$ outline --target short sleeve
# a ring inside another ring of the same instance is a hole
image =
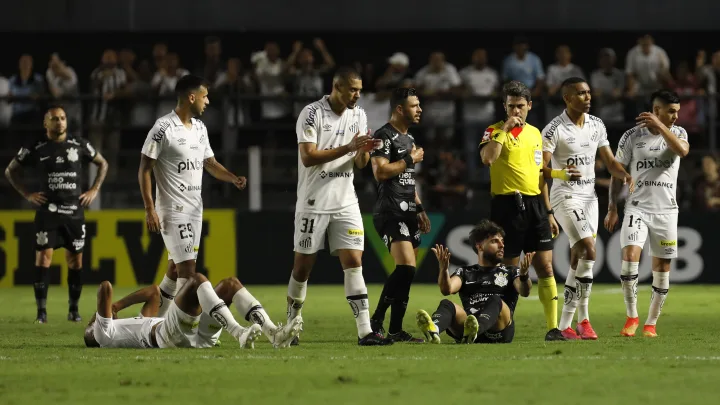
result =
[[[675,126],[676,131],[674,131],[678,139],[684,141],[689,144],[688,136],[687,132],[683,127]]]
[[[392,142],[390,132],[386,129],[382,129],[375,133],[374,139],[382,140],[383,144],[381,148],[375,150],[371,153],[371,157],[379,157],[386,158],[389,162],[391,155],[391,148]]]
[[[369,129],[368,126],[368,121],[366,112],[364,110],[360,110],[359,122],[360,130],[360,135],[363,135],[368,134]]]
[[[632,158],[632,140],[631,136],[635,129],[627,131],[623,134],[619,142],[615,157],[617,161],[626,166],[629,165]]]
[[[85,139],[81,139],[81,153],[85,161],[89,162],[93,160],[97,154],[97,150],[93,147],[89,141]]]
[[[458,267],[452,275],[451,273],[451,277],[459,277],[461,280],[464,285],[465,280],[464,275],[464,268],[462,267]]]
[[[509,282],[512,284],[516,278],[518,278],[520,274],[519,271],[520,271],[519,267],[513,266],[511,266],[507,268],[509,276]]]
[[[553,120],[542,130],[543,152],[554,153],[557,145],[557,125],[553,125]]]
[[[597,148],[599,149],[610,145],[608,138],[607,131],[605,126],[602,122],[598,122],[598,135],[599,135]]]
[[[202,131],[201,135],[201,139],[204,147],[205,147],[204,153],[203,160],[208,159],[214,157],[214,153],[212,149],[210,144],[208,132],[206,127],[204,123],[200,122],[200,126],[201,126],[200,130]]]
[[[15,158],[20,165],[25,166],[31,166],[35,164],[36,157],[36,153],[34,152],[34,148],[30,146],[22,146],[16,155]]]
[[[486,129],[484,133],[478,148],[480,149],[486,145],[492,140],[499,143],[504,144],[505,138],[501,135],[503,134],[502,130],[491,126]]]
[[[317,143],[319,130],[321,123],[321,113],[318,106],[314,105],[308,105],[303,109],[298,117],[296,125],[296,134],[298,143]]]
[[[149,132],[142,149],[142,153],[148,157],[154,159],[158,159],[162,152],[163,148],[167,143],[167,131],[171,124],[170,120],[158,120]]]

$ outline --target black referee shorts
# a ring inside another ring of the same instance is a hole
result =
[[[85,240],[85,222],[84,218],[73,218],[66,215],[37,210],[34,221],[36,236],[36,241],[35,250],[40,251],[48,249],[56,249],[63,247],[69,251],[76,254],[83,251]]]
[[[523,196],[524,210],[521,210],[517,203],[514,195],[495,195],[491,201],[491,220],[503,228],[505,232],[504,245],[504,257],[509,258],[519,257],[522,252],[530,252],[549,251],[553,249],[553,239],[548,218],[548,214],[541,195],[535,196]]]

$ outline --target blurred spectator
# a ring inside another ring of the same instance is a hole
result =
[[[33,71],[33,59],[31,55],[25,54],[20,57],[18,67],[18,74],[14,75],[10,78],[10,95],[20,97],[37,97],[45,94],[45,84],[42,75]],[[12,124],[30,125],[34,127],[41,127],[40,119],[41,113],[37,103],[31,101],[29,102],[16,101],[11,104],[13,109]]]
[[[590,81],[592,92],[592,104],[594,109],[593,113],[606,122],[620,123],[624,121],[624,106],[622,102],[622,98],[625,87],[625,76],[621,69],[615,68],[616,56],[615,51],[610,48],[605,48],[600,51],[598,61],[599,68],[592,73]]]
[[[438,152],[436,165],[431,161],[429,166],[428,175],[428,188],[424,193],[429,197],[430,205],[435,209],[445,211],[459,210],[466,209],[469,196],[469,190],[466,184],[467,178],[466,172],[467,168],[465,163],[459,158],[460,154],[448,150]]]
[[[103,153],[110,165],[107,178],[112,179],[116,176],[118,163],[117,156],[120,143],[120,126],[122,122],[122,112],[119,105],[115,99],[124,95],[126,90],[126,73],[117,66],[118,60],[116,51],[108,49],[103,52],[100,65],[91,73],[91,87],[93,95],[99,98],[94,103],[90,117],[91,128],[89,137],[92,144]]]
[[[126,78],[128,84],[132,84],[137,78],[138,74],[134,67],[136,59],[136,53],[131,49],[122,49],[119,53],[119,67],[125,72]]]
[[[495,121],[495,102],[491,100],[484,101],[474,100],[466,100],[463,106],[463,115],[465,126],[465,152],[471,178],[474,180],[477,176],[479,166],[477,148],[485,128]],[[488,65],[487,51],[481,48],[475,50],[472,55],[471,64],[460,71],[460,75],[465,96],[482,96],[487,97],[496,96],[500,85],[498,73]]]
[[[595,163],[595,186],[596,194],[598,198],[598,203],[600,207],[607,207],[609,200],[609,188],[611,181],[611,176],[604,163],[601,158],[597,155]]]
[[[718,80],[720,77],[720,51],[716,51],[712,56],[710,65],[706,64],[706,51],[700,50],[696,58],[696,62],[697,72],[702,83],[708,94],[713,95],[717,94]]]
[[[205,46],[204,50],[205,54],[205,59],[203,64],[200,68],[196,69],[197,73],[196,74],[202,77],[210,83],[215,83],[219,74],[225,70],[226,65],[222,58],[222,43],[219,37],[212,36],[205,37]]]
[[[710,212],[715,212],[720,211],[720,175],[718,172],[718,165],[715,157],[708,155],[702,158],[702,177],[695,183],[695,196],[693,208],[699,211]]]
[[[294,95],[300,97],[308,97],[307,100],[296,102],[294,108],[294,116],[297,117],[305,106],[309,103],[319,99],[325,94],[324,89],[324,75],[334,68],[335,62],[332,56],[327,49],[322,39],[316,38],[313,42],[315,49],[319,52],[322,57],[322,63],[316,67],[312,49],[307,48],[303,48],[303,43],[297,40],[293,46],[293,51],[287,61],[288,70]]]
[[[461,80],[455,66],[446,61],[443,52],[433,52],[430,56],[428,65],[419,70],[415,77],[415,82],[421,95],[423,113],[422,124],[429,126],[425,134],[428,141],[436,140],[436,134],[440,133],[440,140],[448,140],[453,137],[455,116],[455,100],[443,100],[443,99],[458,93],[461,88]]]
[[[515,80],[520,81],[533,91],[532,97],[537,97],[541,95],[544,87],[545,74],[541,59],[535,54],[529,51],[529,41],[524,37],[520,36],[515,38],[513,45],[513,53],[507,56],[503,62],[502,69],[503,82]]]
[[[281,96],[287,94],[285,87],[285,64],[280,57],[280,49],[277,43],[273,42],[266,43],[264,51],[258,52],[252,55],[251,61],[255,67],[255,74],[259,89],[260,94],[264,96]],[[286,102],[282,101],[263,101],[261,117],[265,120],[273,120],[283,119],[288,116],[288,106]]]
[[[166,56],[168,52],[168,46],[164,43],[156,43],[153,47],[152,54],[153,58],[153,62],[152,69],[153,73],[160,69],[164,65]]]
[[[189,74],[188,70],[181,67],[179,57],[176,53],[168,53],[165,58],[165,62],[159,68],[153,77],[151,85],[156,94],[162,98],[158,105],[158,109],[156,115],[161,116],[165,115],[174,109],[177,103],[174,94],[175,87],[179,79],[184,76]]]
[[[153,89],[151,85],[153,74],[150,62],[147,60],[143,60],[138,64],[134,81],[128,83],[127,92],[135,98],[132,102],[130,117],[130,121],[133,126],[148,128],[152,126],[157,117],[155,101],[148,100],[153,96]]]
[[[49,64],[46,74],[46,78],[49,90],[52,96],[56,99],[61,99],[65,97],[75,97],[79,95],[78,80],[75,70],[62,61],[57,53],[53,53],[50,57]],[[79,102],[65,101],[63,103],[68,122],[68,128],[70,132],[77,132],[81,131],[81,105]]]
[[[245,71],[239,58],[230,58],[227,63],[227,70],[219,74],[212,88],[223,97],[224,109],[227,119],[227,124],[231,127],[237,127],[245,125],[249,123],[249,118],[246,103],[245,101],[236,99],[238,95],[249,94],[253,92],[253,84],[251,74]]]
[[[695,97],[703,95],[704,91],[700,89],[698,81],[690,70],[688,63],[684,60],[677,64],[674,74],[674,77],[670,77],[668,81],[668,87],[678,93],[682,100],[682,107],[678,114],[677,125],[682,126],[689,132],[694,133],[699,131],[700,127],[699,116],[701,105]]]
[[[12,115],[12,105],[8,102],[4,100],[0,100],[0,127],[7,127],[10,123]],[[0,98],[4,97],[8,97],[10,94],[10,83],[7,78],[0,74]]]
[[[566,45],[561,45],[556,48],[556,63],[548,66],[547,73],[548,101],[546,104],[546,122],[550,121],[563,112],[565,105],[560,92],[561,85],[563,81],[571,77],[578,77],[585,78],[583,71],[576,65],[571,63],[572,55],[570,48]]]
[[[412,86],[412,74],[409,68],[409,58],[405,53],[397,52],[387,59],[388,66],[384,74],[375,82],[375,92],[384,98],[389,96],[394,88],[405,86]]]
[[[663,79],[668,73],[670,65],[669,58],[665,50],[654,44],[653,36],[645,35],[638,39],[638,44],[627,53],[626,60],[627,88],[627,96],[633,98],[638,97],[635,103],[635,114],[648,110],[649,104],[648,98],[650,94],[661,87]]]

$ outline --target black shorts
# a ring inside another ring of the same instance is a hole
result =
[[[65,215],[47,212],[48,211],[37,211],[35,217],[34,221],[36,236],[36,243],[35,247],[36,251],[40,251],[48,249],[56,249],[63,247],[69,251],[75,253],[82,253],[85,241],[85,223],[84,218],[73,218]]]
[[[417,217],[416,215],[408,216],[402,216],[390,214],[374,214],[373,219],[373,224],[376,231],[383,240],[389,250],[393,241],[407,241],[412,243],[413,248],[417,248],[420,244],[421,240]]]
[[[553,239],[548,218],[547,210],[541,196],[523,196],[524,211],[519,208],[514,195],[497,195],[491,199],[491,220],[503,228],[505,232],[504,245],[504,257],[513,258],[520,256],[521,252],[549,251],[553,249]]]

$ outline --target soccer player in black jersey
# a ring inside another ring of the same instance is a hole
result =
[[[432,249],[438,259],[439,267],[438,283],[443,296],[459,293],[462,307],[446,299],[442,300],[432,317],[424,310],[419,310],[416,317],[418,327],[431,343],[441,343],[440,334],[444,331],[458,342],[467,343],[512,343],[515,330],[513,316],[519,296],[528,297],[532,286],[528,273],[535,252],[526,253],[520,267],[502,264],[504,253],[504,231],[500,226],[488,220],[482,220],[470,233],[469,240],[478,256],[478,264],[458,268],[452,275],[448,274],[450,254],[447,248],[439,245]]]
[[[415,274],[416,258],[416,250],[420,243],[420,233],[427,233],[430,229],[430,223],[415,189],[415,164],[423,161],[424,151],[416,146],[414,138],[407,132],[410,126],[419,123],[422,110],[414,88],[396,88],[391,95],[392,114],[390,122],[376,131],[374,137],[382,141],[382,147],[373,151],[371,157],[372,169],[378,185],[378,198],[374,208],[374,227],[387,246],[396,264],[396,268],[386,281],[377,307],[371,319],[371,326],[374,332],[384,334],[383,323],[387,309],[391,307],[391,319],[387,337],[397,342],[423,342],[402,329],[402,323],[408,304],[410,288]]]
[[[107,173],[108,163],[93,147],[86,139],[67,135],[67,118],[63,107],[51,107],[47,111],[44,118],[47,139],[38,140],[20,149],[5,171],[5,175],[14,188],[26,199],[38,207],[35,217],[36,244],[35,275],[34,289],[37,306],[37,323],[47,323],[46,302],[49,285],[48,270],[55,248],[65,247],[68,267],[69,309],[68,320],[76,322],[82,321],[77,308],[82,289],[82,253],[85,241],[84,207],[88,207],[96,197]],[[40,174],[41,190],[36,192],[27,191],[20,181],[18,173],[21,166],[36,168]],[[83,162],[91,162],[99,167],[97,175],[91,188],[82,193],[81,188],[84,177]]]

